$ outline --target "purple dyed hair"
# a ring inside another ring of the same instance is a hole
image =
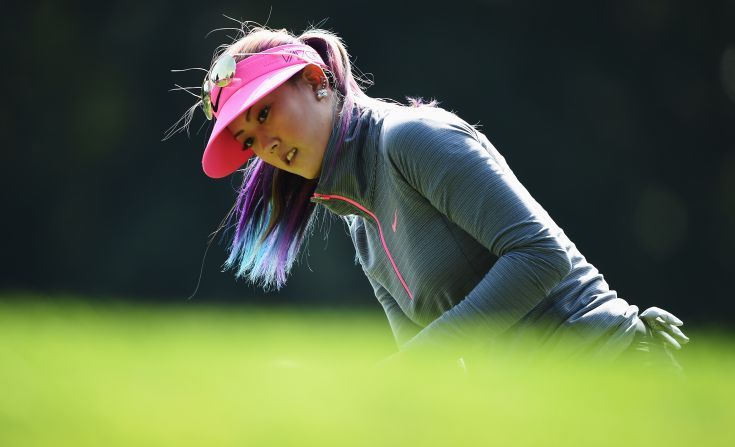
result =
[[[273,167],[254,157],[243,170],[243,178],[235,205],[226,219],[228,228],[234,229],[225,268],[234,270],[237,277],[244,277],[265,289],[279,289],[283,286],[303,243],[310,232],[316,218],[315,205],[310,199],[317,185],[317,180],[309,180]],[[345,137],[351,112],[354,107],[382,101],[371,98],[365,94],[361,85],[369,84],[361,77],[354,75],[346,48],[339,37],[328,31],[317,29],[308,30],[298,37],[285,30],[274,30],[262,27],[243,28],[242,37],[222,50],[231,54],[239,61],[243,59],[242,53],[256,53],[283,44],[300,43],[308,45],[315,49],[327,64],[331,87],[341,102],[338,118],[335,152],[339,152]],[[330,174],[333,166],[329,166],[326,175]]]

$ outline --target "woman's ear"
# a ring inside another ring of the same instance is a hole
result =
[[[315,64],[310,64],[305,67],[302,71],[302,79],[312,86],[314,90],[318,89],[324,82],[326,75],[321,67]]]

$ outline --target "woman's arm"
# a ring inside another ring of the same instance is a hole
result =
[[[422,328],[409,319],[394,299],[387,290],[376,282],[365,272],[374,290],[375,295],[384,310],[387,317],[396,342],[398,347],[402,349],[406,342],[410,340],[417,335]]]
[[[363,272],[368,279],[373,289],[375,296],[383,308],[387,317],[397,345],[400,349],[409,340],[413,338],[422,328],[416,324],[405,314],[391,294],[373,278],[369,274],[363,267]],[[350,236],[358,254],[359,252],[359,246],[366,244],[365,240],[364,225],[363,221],[355,216],[345,216],[344,218],[350,230]],[[355,261],[361,264],[362,262],[358,256]]]
[[[430,118],[412,119],[386,126],[384,137],[385,149],[399,174],[438,210],[466,231],[499,258],[487,274],[465,298],[422,330],[403,347],[407,350],[427,345],[443,345],[447,343],[472,343],[479,336],[484,338],[501,333],[516,323],[539,303],[571,270],[571,262],[561,239],[562,233],[547,214],[515,177],[500,154],[491,147],[483,147],[474,129],[448,112],[434,110]]]

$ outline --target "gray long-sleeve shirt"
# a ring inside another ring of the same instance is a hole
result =
[[[379,105],[354,109],[342,149],[335,152],[336,129],[327,147],[320,181],[312,199],[347,221],[358,259],[387,315],[398,345],[403,349],[456,342],[473,342],[510,332],[522,334],[532,327],[540,344],[557,345],[559,341],[574,342],[581,350],[615,355],[630,345],[638,319],[638,309],[619,297],[517,179],[502,156],[481,133],[455,115],[439,108]]]

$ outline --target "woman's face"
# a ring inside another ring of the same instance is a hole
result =
[[[319,176],[325,151],[332,129],[334,97],[331,91],[326,99],[318,100],[313,87],[315,81],[302,73],[300,77],[286,82],[261,99],[232,122],[228,127],[237,141],[247,148],[252,148],[255,154],[265,162],[275,167],[312,180]]]

